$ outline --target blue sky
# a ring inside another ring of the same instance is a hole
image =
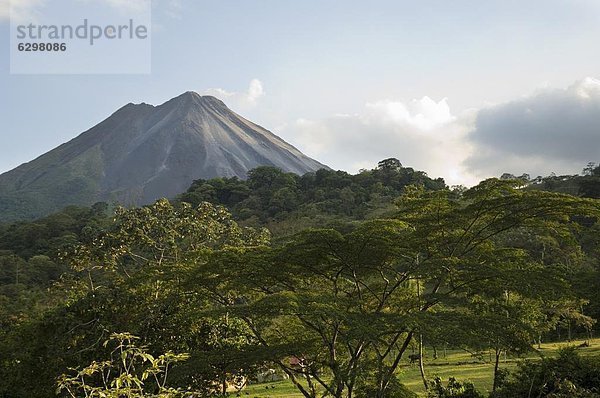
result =
[[[232,109],[283,137],[311,156],[334,167],[351,171],[375,166],[377,160],[394,155],[405,164],[446,178],[451,183],[468,183],[503,172],[539,174],[578,172],[589,161],[600,161],[600,84],[594,77],[600,77],[600,2],[592,0],[413,1],[253,0],[153,0],[152,73],[147,75],[10,75],[9,71],[9,28],[6,0],[0,0],[0,45],[3,56],[0,63],[0,173],[32,159],[88,129],[128,102],[159,104],[187,90],[220,96]],[[68,6],[69,1],[99,3],[118,12],[133,0],[14,0],[25,10],[39,15]],[[552,141],[558,149],[576,140],[582,149],[564,156],[543,144],[543,151],[535,140]],[[571,120],[578,115],[572,125],[567,122],[546,135],[559,120]],[[562,103],[558,111],[547,104]],[[562,119],[561,109],[571,112]],[[533,111],[535,117],[519,117]]]

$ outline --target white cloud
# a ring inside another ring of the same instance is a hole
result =
[[[252,79],[249,86],[247,96],[248,100],[252,102],[255,102],[261,97],[265,94],[264,91],[263,86],[260,80],[256,79]]]
[[[465,165],[473,172],[481,176],[496,175],[506,172],[515,174],[528,173],[532,175],[546,175],[553,171],[559,174],[577,173],[590,161],[600,161],[600,81],[592,78],[586,78],[565,89],[540,89],[529,96],[505,103],[481,109],[478,113],[474,129],[467,136],[477,150],[465,160]]]
[[[11,8],[12,10],[12,17],[16,22],[25,21],[29,22],[38,20],[43,8],[52,4],[51,0],[0,0],[0,21],[8,21],[11,17]],[[97,3],[104,4],[115,10],[122,12],[144,12],[148,10],[152,0],[72,0],[81,3]],[[168,12],[182,7],[178,0],[169,0],[165,7]],[[61,2],[64,7],[64,0],[53,0],[56,3]]]
[[[35,21],[40,12],[40,10],[45,4],[47,0],[0,0],[0,21],[8,21],[11,17],[11,10],[12,12],[12,17],[15,22],[26,21]]]
[[[10,18],[10,7],[9,0],[0,0],[0,21],[5,20]]]
[[[168,0],[165,7],[165,14],[171,18],[176,19],[181,19],[183,11],[183,5],[181,0]]]
[[[150,4],[150,0],[95,0],[101,2],[105,2],[111,7],[115,9],[122,10],[128,12],[144,11],[147,10]]]
[[[106,2],[115,9],[121,9],[127,12],[136,11],[146,11],[150,5],[153,12],[157,11],[157,15],[164,15],[172,19],[181,19],[184,12],[185,7],[184,3],[188,0],[78,0],[81,1],[93,1]]]
[[[258,79],[255,78],[250,81],[247,91],[243,92],[230,92],[221,88],[212,88],[205,91],[205,95],[211,95],[219,98],[225,101],[234,108],[246,108],[255,106],[261,97],[265,96],[265,93],[262,82]]]
[[[287,138],[313,156],[333,167],[355,172],[361,168],[372,168],[381,160],[388,157],[397,157],[405,166],[427,171],[431,177],[444,177],[449,184],[471,184],[477,181],[463,168],[462,162],[470,154],[471,148],[465,137],[473,119],[472,111],[459,116],[451,114],[446,98],[437,102],[428,97],[418,100],[414,100],[407,104],[399,101],[386,100],[367,103],[359,115],[336,115],[320,120],[299,119],[294,123],[285,127],[283,132]]]
[[[372,103],[367,103],[366,107],[370,111],[370,115],[379,119],[385,122],[390,122],[394,124],[401,124],[425,131],[429,131],[454,121],[456,118],[452,116],[446,98],[437,102],[426,96],[419,100],[414,99],[407,105],[397,101],[379,101]]]
[[[129,15],[133,13],[144,13],[148,12],[151,8],[152,4],[152,0],[74,0],[80,3],[93,3],[107,6],[118,13],[123,14]]]

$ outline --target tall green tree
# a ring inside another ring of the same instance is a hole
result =
[[[509,327],[511,321],[527,317],[525,309],[510,308],[510,300],[502,306],[491,304],[506,294],[526,300],[537,300],[542,293],[538,288],[543,283],[556,286],[555,295],[566,294],[568,284],[525,249],[506,245],[501,238],[517,229],[544,232],[557,229],[567,236],[572,233],[571,215],[597,215],[598,209],[595,202],[557,194],[521,190],[519,181],[488,180],[467,191],[459,198],[449,191],[427,192],[420,188],[409,189],[398,203],[400,209],[396,219],[369,221],[344,234],[334,230],[309,230],[292,237],[279,249],[220,250],[195,276],[199,289],[205,291],[223,308],[244,320],[254,335],[305,397],[328,395],[336,397],[351,397],[367,384],[376,398],[388,396],[399,366],[413,339],[435,328],[451,331],[457,324],[474,326],[483,314],[474,297],[482,297],[490,317],[484,325],[489,332],[486,341],[497,340],[499,349],[521,345],[528,335],[521,327]]]
[[[269,241],[269,237],[266,231],[240,227],[224,208],[205,203],[194,208],[186,204],[174,206],[166,200],[161,200],[152,205],[141,208],[118,210],[113,224],[107,230],[100,230],[86,241],[63,253],[63,258],[71,265],[72,273],[55,292],[57,304],[6,334],[6,344],[0,344],[0,378],[8,383],[0,383],[0,393],[10,393],[11,397],[42,397],[51,396],[54,379],[69,367],[80,366],[104,357],[106,353],[101,343],[113,332],[125,330],[138,336],[151,352],[162,353],[169,351],[189,352],[191,361],[197,363],[203,352],[210,352],[211,362],[205,362],[201,372],[194,370],[186,375],[179,374],[175,381],[208,389],[221,385],[223,377],[231,369],[239,372],[245,365],[244,361],[233,362],[226,369],[219,365],[224,358],[214,353],[228,348],[232,357],[234,349],[242,352],[247,342],[237,340],[232,334],[241,330],[232,321],[224,324],[218,322],[219,316],[210,317],[197,309],[206,302],[185,287],[186,275],[193,267],[201,267],[211,252],[226,247],[239,247],[261,245]],[[38,381],[34,384],[27,382],[34,378]]]

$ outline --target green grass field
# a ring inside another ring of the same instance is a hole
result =
[[[477,358],[464,351],[448,350],[445,358],[442,352],[438,352],[439,358],[433,361],[433,352],[427,351],[425,355],[425,370],[427,377],[431,379],[435,376],[440,376],[444,381],[452,376],[459,380],[471,380],[480,391],[490,391],[492,384],[493,365],[488,354],[481,358]],[[269,398],[280,398],[284,397],[295,398],[302,398],[290,381],[277,382],[251,385],[241,392],[240,396],[244,397]],[[412,390],[424,395],[424,390],[418,367],[417,365],[409,365],[407,360],[402,366],[399,372],[399,379]],[[532,353],[525,358],[534,359],[542,356],[553,356],[557,354],[559,348],[571,345],[579,345],[584,340],[567,343],[544,343],[538,353]],[[590,347],[578,349],[582,355],[596,356],[600,357],[600,339],[592,339]],[[501,361],[500,368],[511,369],[515,368],[517,363],[524,358],[509,357]]]

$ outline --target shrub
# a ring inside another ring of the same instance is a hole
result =
[[[508,378],[500,383],[499,389],[492,397],[497,398],[532,397],[549,398],[600,398],[600,361],[596,358],[581,357],[573,346],[560,350],[558,358],[545,358],[540,361],[525,361],[519,365],[518,369],[510,374]]]
[[[482,398],[485,396],[477,391],[474,385],[468,381],[461,382],[452,377],[449,378],[447,385],[444,385],[442,379],[436,376],[431,384],[428,393],[428,398]]]

